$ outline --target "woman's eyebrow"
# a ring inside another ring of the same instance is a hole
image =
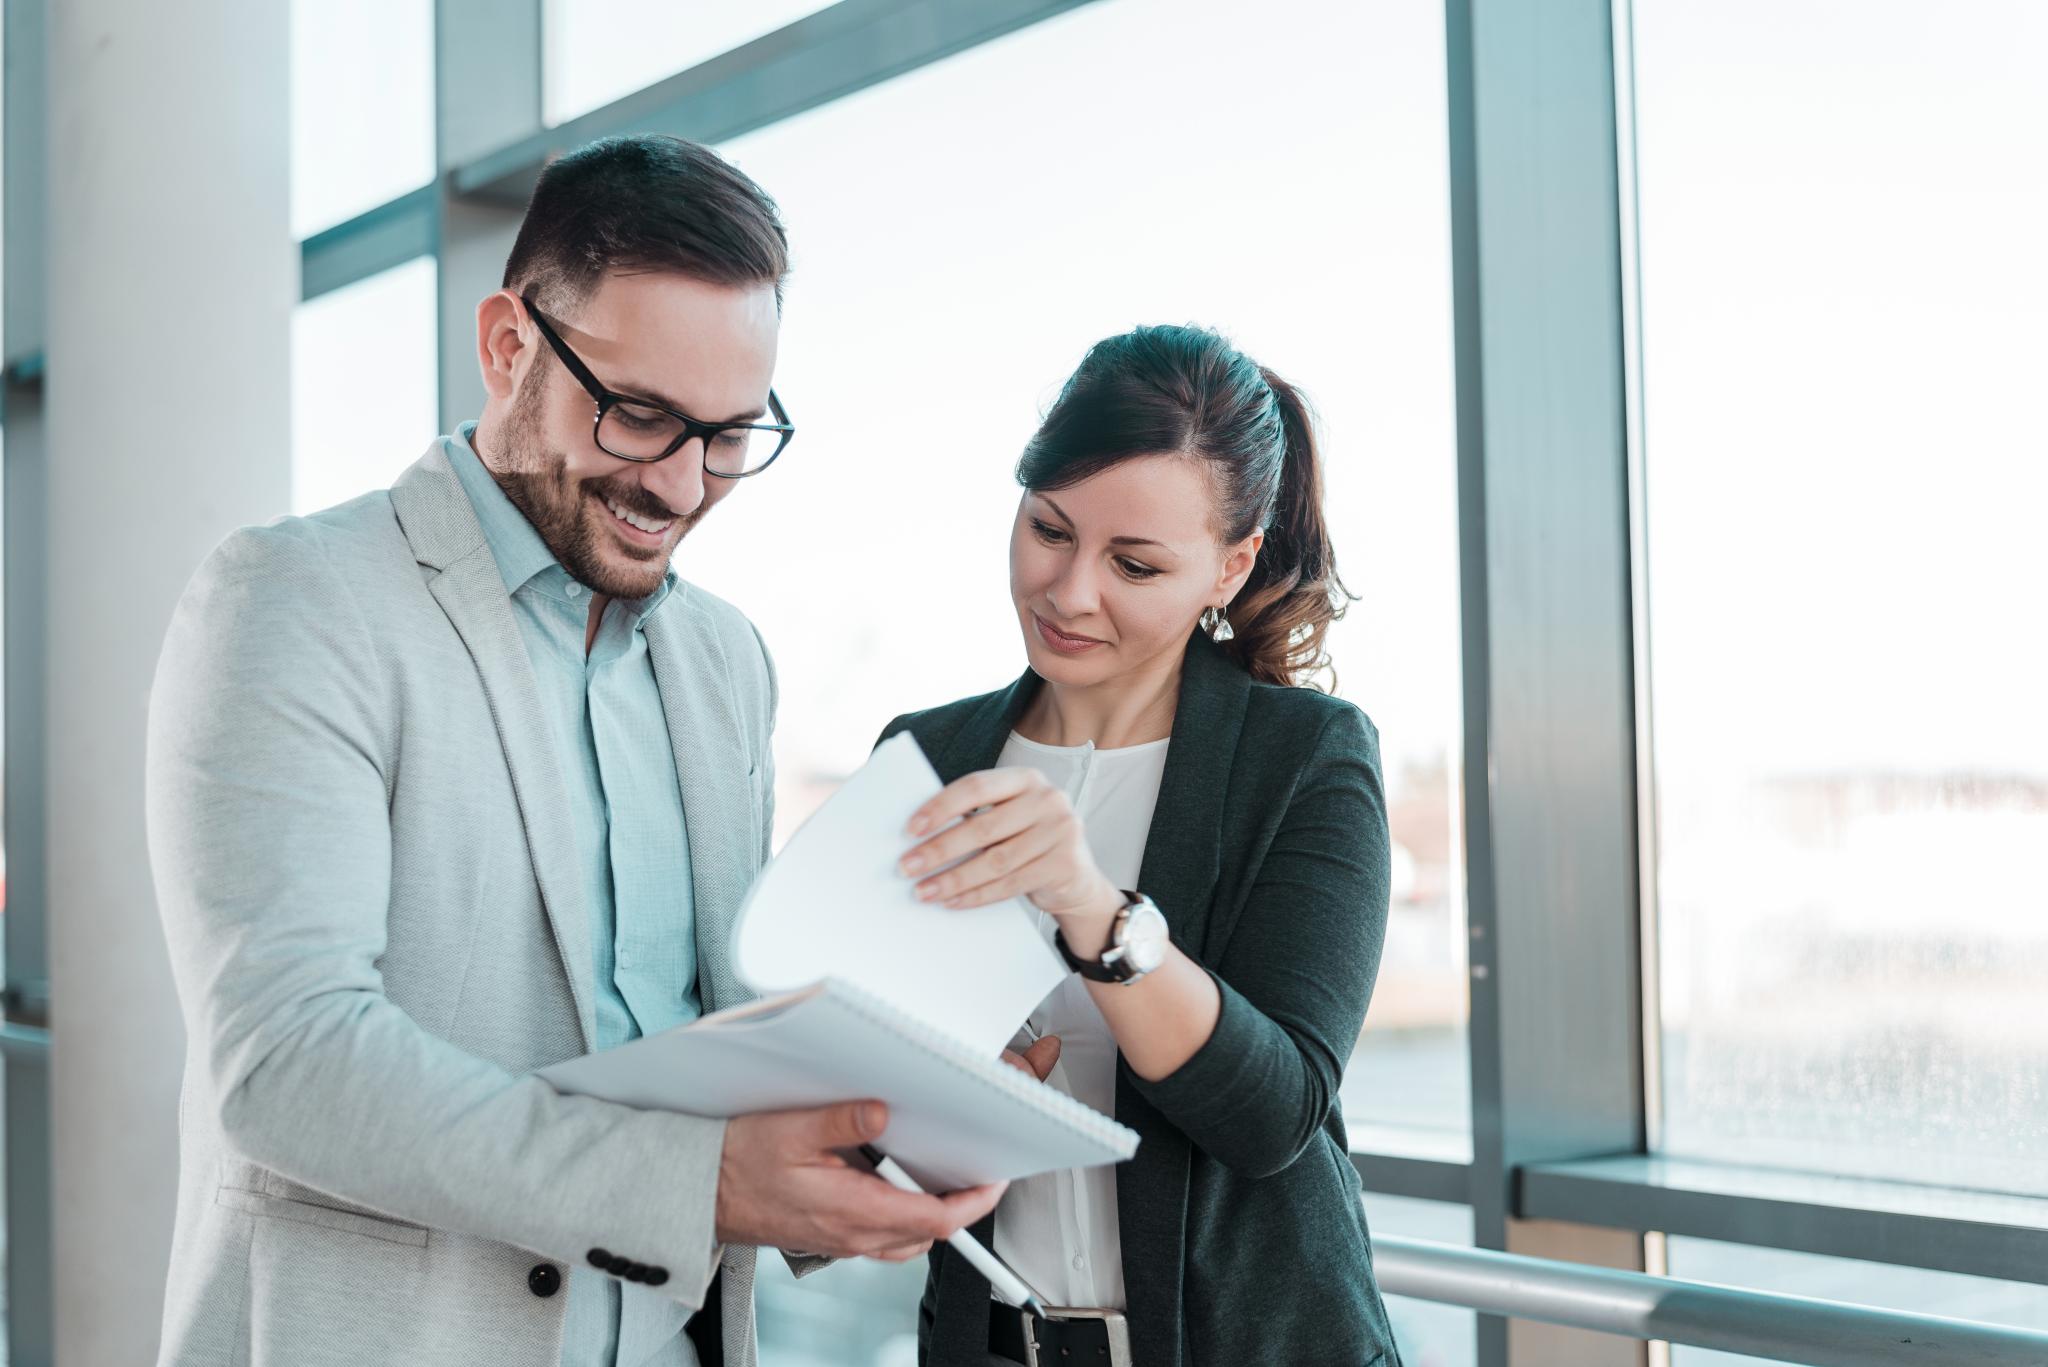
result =
[[[1113,546],[1153,546],[1163,550],[1171,549],[1164,544],[1153,539],[1129,536],[1117,536],[1109,539],[1109,544]],[[1043,494],[1036,495],[1046,504],[1070,527],[1074,526],[1073,521],[1055,501]]]

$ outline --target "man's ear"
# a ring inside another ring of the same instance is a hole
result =
[[[521,302],[510,289],[501,289],[484,298],[477,307],[476,343],[481,376],[488,395],[495,400],[511,401],[531,362],[537,338]]]

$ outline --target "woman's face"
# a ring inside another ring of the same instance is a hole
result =
[[[1170,655],[1177,659],[1203,609],[1229,602],[1249,574],[1263,534],[1259,531],[1232,547],[1219,545],[1210,479],[1198,463],[1176,454],[1128,459],[1068,488],[1047,494],[1025,491],[1013,528],[1010,553],[1011,590],[1032,669],[1049,681],[1072,686],[1094,685],[1140,671]]]

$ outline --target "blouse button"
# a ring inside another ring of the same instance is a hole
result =
[[[1077,1271],[1085,1270],[1086,1262],[1085,1258],[1082,1254],[1076,1253],[1072,1259],[1072,1266]]]

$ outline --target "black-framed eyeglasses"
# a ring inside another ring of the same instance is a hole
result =
[[[777,459],[796,433],[783,406],[771,388],[766,402],[775,423],[707,423],[646,399],[619,394],[606,388],[556,332],[555,328],[528,297],[521,298],[544,339],[595,402],[594,438],[600,449],[617,458],[638,463],[653,463],[667,458],[693,438],[701,438],[705,473],[729,480],[758,475]]]

